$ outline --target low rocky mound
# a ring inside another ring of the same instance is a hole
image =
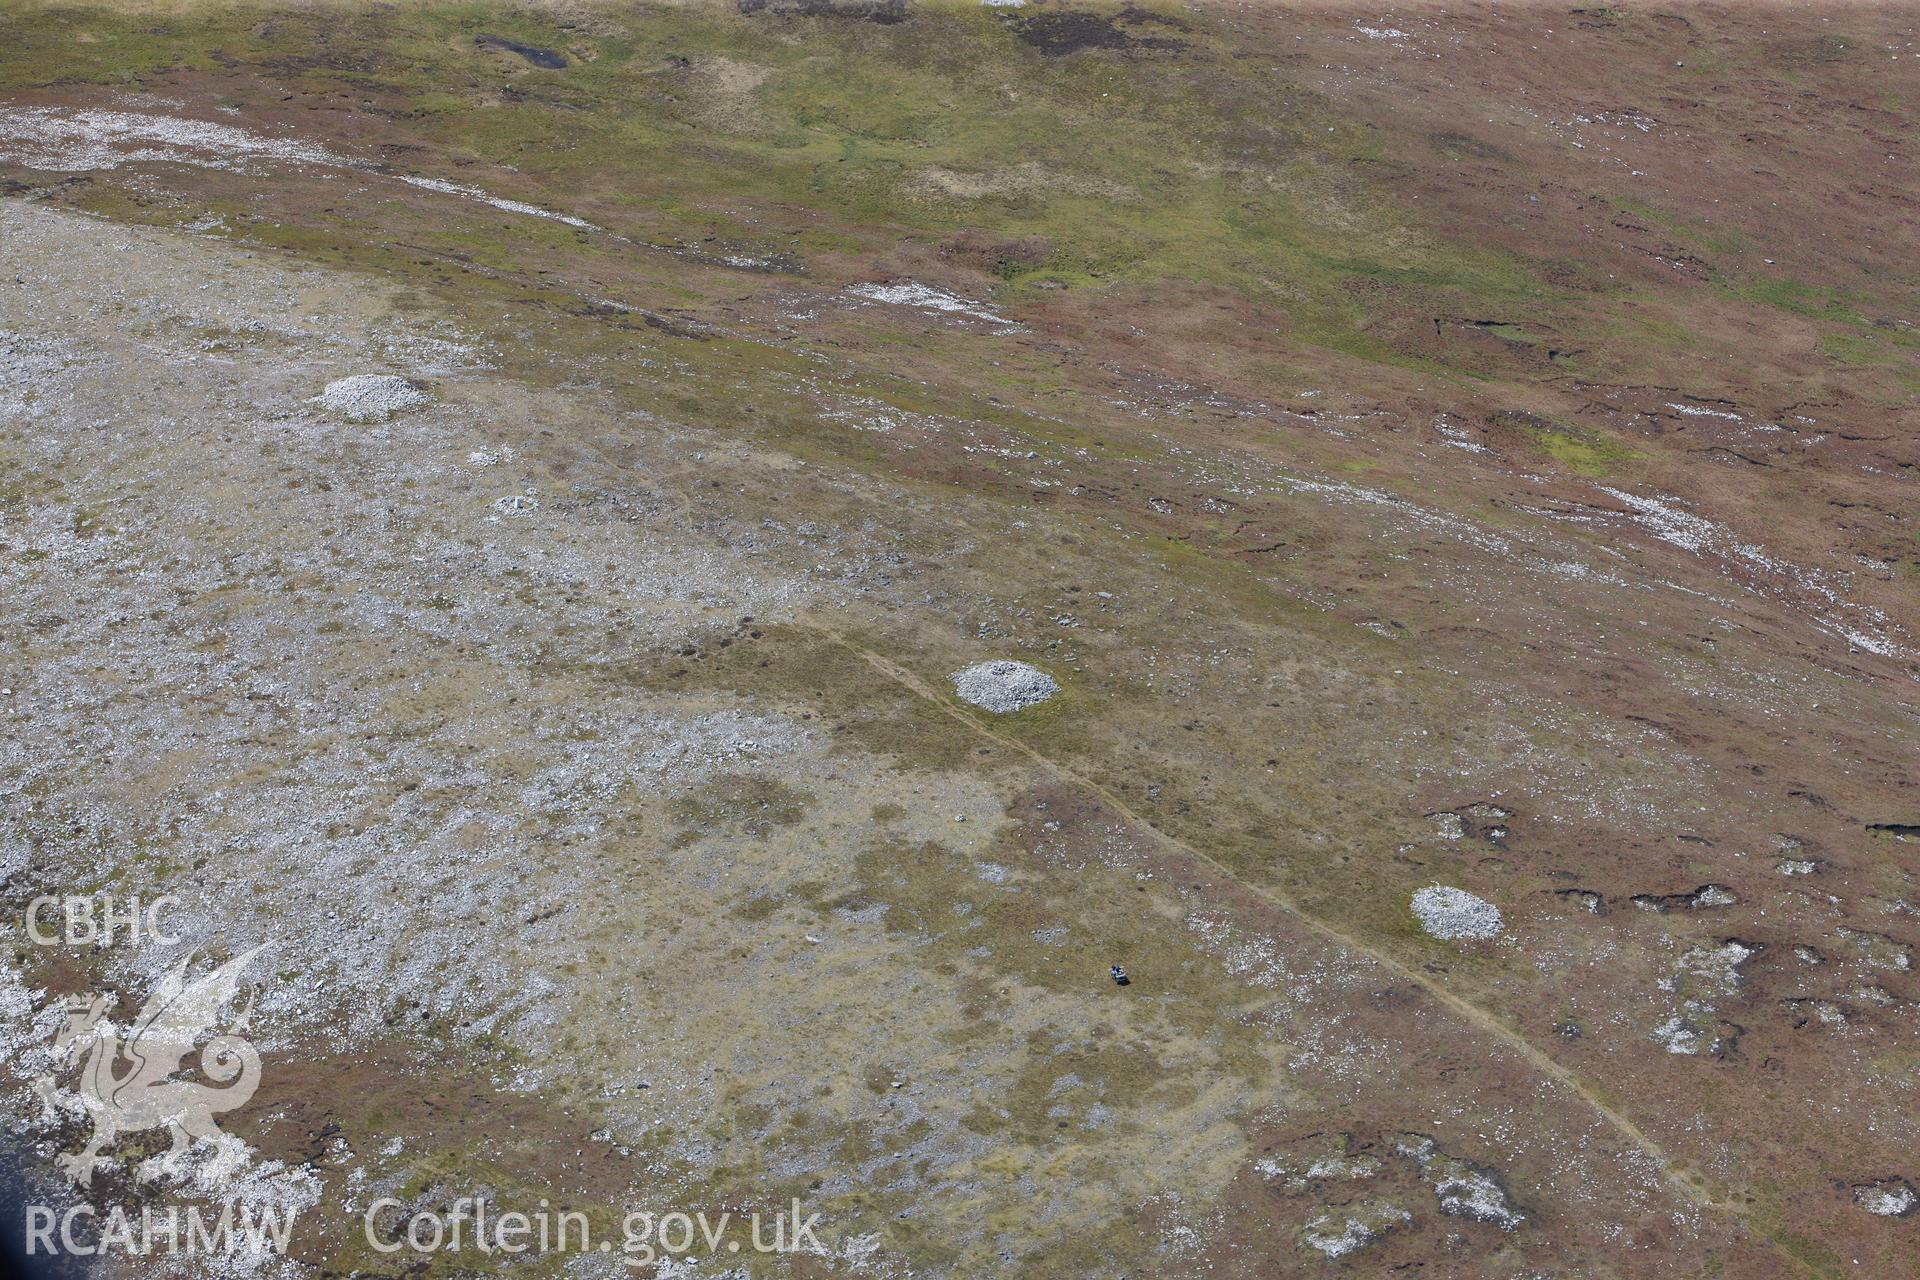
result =
[[[384,421],[395,413],[427,404],[429,398],[408,379],[392,375],[371,374],[352,376],[329,383],[316,401],[330,412],[354,422]]]
[[[1059,691],[1058,683],[1045,672],[1029,664],[1013,660],[996,660],[972,665],[954,673],[951,678],[957,695],[968,703],[996,713],[1014,712],[1047,700]]]
[[[1435,885],[1417,891],[1412,895],[1411,908],[1425,930],[1433,937],[1445,940],[1468,939],[1486,939],[1498,936],[1503,926],[1501,914],[1493,904],[1459,888]]]

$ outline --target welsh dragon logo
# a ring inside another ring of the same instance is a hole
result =
[[[251,993],[244,1008],[200,1050],[201,1071],[220,1087],[172,1078],[203,1033],[214,1027],[222,1010],[235,1000],[241,974],[264,946],[243,953],[207,975],[189,978],[191,955],[167,972],[130,1026],[123,1031],[106,1018],[115,1001],[111,994],[80,997],[67,1003],[68,1020],[53,1042],[60,1073],[81,1059],[77,1091],[58,1090],[53,1074],[39,1076],[34,1086],[51,1116],[74,1097],[92,1121],[92,1134],[83,1152],[59,1157],[59,1165],[78,1185],[88,1186],[105,1150],[123,1136],[163,1126],[171,1131],[172,1147],[156,1160],[142,1163],[135,1175],[145,1181],[178,1160],[191,1142],[204,1139],[219,1146],[223,1136],[213,1116],[245,1104],[259,1087],[260,1059],[252,1044],[238,1033],[246,1030],[252,1007]]]

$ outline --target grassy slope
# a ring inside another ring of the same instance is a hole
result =
[[[527,185],[504,193],[563,204],[640,240],[794,256],[822,280],[870,269],[906,245],[935,246],[963,231],[1045,244],[1000,266],[1002,299],[1048,299],[1054,290],[1135,298],[1170,280],[1231,292],[1290,322],[1290,340],[1463,380],[1486,377],[1486,362],[1445,348],[1415,354],[1377,336],[1388,312],[1523,317],[1538,311],[1593,334],[1618,372],[1652,367],[1700,339],[1673,316],[1673,293],[1638,281],[1566,285],[1557,260],[1488,248],[1428,224],[1396,190],[1379,135],[1213,29],[1187,31],[1183,56],[1091,54],[1050,61],[1017,41],[994,15],[956,4],[899,26],[742,18],[720,8],[651,8],[614,21],[469,6],[402,6],[376,14],[199,7],[137,13],[24,7],[1,17],[0,88],[20,91],[72,82],[157,83],[179,72],[261,74],[309,95],[344,94],[442,155],[514,166]],[[1869,318],[1882,306],[1859,281],[1775,279],[1728,267],[1708,284],[1716,298],[1748,315],[1777,311],[1815,324],[1824,351],[1851,367],[1910,368],[1909,339]],[[746,407],[781,412],[765,380],[811,376],[806,362],[755,342],[668,343],[637,329],[617,337],[670,349],[683,412],[703,420]],[[566,255],[573,233],[531,222],[493,231],[423,227],[417,240],[505,272],[534,254]],[[1600,433],[1533,427],[1538,452],[1582,473],[1618,473],[1634,452]],[[340,243],[338,232],[285,227],[259,232],[300,253],[408,274],[422,265],[401,251]],[[575,52],[567,71],[541,71],[472,48],[479,32]],[[1045,437],[1037,419],[901,384],[886,389],[891,401],[1012,422]],[[1626,212],[1706,251],[1740,248],[1727,234],[1641,202]],[[1185,573],[1218,572],[1231,588],[1248,578],[1171,544]],[[1248,866],[1270,846],[1263,825],[1249,818]],[[495,284],[504,305],[538,293],[521,280]],[[1522,324],[1493,335],[1525,347],[1534,333]],[[1039,366],[1016,376],[1029,389],[1047,374]],[[1398,913],[1368,931],[1408,930]],[[854,447],[836,440],[832,456],[858,462]],[[804,456],[813,442],[796,433],[785,440]],[[1022,163],[1009,184],[1001,173],[1011,155]],[[869,384],[882,381],[869,351]]]
[[[376,13],[319,8],[296,14],[194,5],[165,15],[39,7],[10,14],[0,88],[16,90],[77,82],[134,83],[171,71],[254,65],[304,93],[346,89],[398,114],[401,127],[431,143],[519,169],[541,189],[608,210],[615,229],[662,242],[718,239],[742,251],[870,254],[903,237],[935,242],[960,230],[1045,239],[1044,252],[1003,272],[1014,295],[1037,286],[1185,280],[1237,290],[1292,316],[1297,335],[1369,356],[1395,358],[1365,335],[1369,314],[1352,281],[1381,282],[1469,313],[1550,294],[1528,263],[1420,233],[1383,189],[1355,177],[1353,166],[1378,154],[1373,135],[1204,31],[1187,31],[1188,51],[1050,58],[1018,40],[999,16],[976,5],[928,6],[912,24],[744,18],[718,6],[656,7],[612,27],[478,5],[399,6]],[[476,55],[472,39],[482,33],[593,55],[562,70],[536,70],[505,55]],[[820,211],[826,222],[769,237],[768,210]],[[732,88],[703,71],[719,58],[739,68]],[[928,182],[929,171],[956,175],[961,195]],[[515,95],[504,105],[491,88],[504,77]]]

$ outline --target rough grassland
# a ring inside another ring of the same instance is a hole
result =
[[[1857,1189],[1915,1179],[1912,801],[1920,543],[1906,489],[1920,457],[1910,241],[1913,24],[1894,8],[1347,12],[1248,5],[164,4],[69,6],[22,0],[0,17],[0,644],[0,872],[9,921],[39,892],[176,893],[186,949],[215,958],[272,942],[251,1033],[266,1063],[260,1094],[222,1123],[247,1149],[247,1193],[303,1207],[292,1255],[302,1272],[466,1275],[474,1258],[378,1253],[356,1217],[367,1200],[574,1205],[616,1237],[626,1210],[819,1210],[823,1254],[703,1261],[760,1275],[1316,1275],[1904,1275],[1916,1220],[1867,1213]],[[32,1094],[64,995],[110,989],[135,1009],[177,951],[37,949],[16,935],[5,977],[8,1106],[34,1177],[85,1142],[85,1117]],[[158,1132],[124,1136],[95,1194],[119,1204],[195,1195]],[[957,703],[947,673],[1003,656],[1041,666],[1062,692],[1008,717]],[[331,380],[375,372],[412,378],[429,402],[384,422],[343,423],[313,400]],[[1418,928],[1409,897],[1439,882],[1498,906],[1498,939],[1443,943]],[[329,156],[292,162],[164,140],[153,120],[226,126]],[[116,111],[84,165],[24,139]],[[1313,1242],[1350,1216],[1372,1225],[1344,1265]],[[557,1277],[606,1261],[547,1251],[512,1266]]]

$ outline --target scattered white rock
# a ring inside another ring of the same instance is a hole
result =
[[[1588,914],[1597,915],[1605,914],[1606,906],[1604,896],[1596,891],[1575,889],[1558,891],[1561,900],[1571,906]]]
[[[1441,1212],[1490,1223],[1510,1232],[1524,1222],[1524,1216],[1512,1208],[1504,1190],[1490,1174],[1474,1169],[1463,1161],[1448,1161],[1443,1169],[1431,1176]]]
[[[1321,1156],[1305,1170],[1305,1177],[1310,1180],[1343,1179],[1361,1179],[1375,1177],[1382,1171],[1381,1161],[1368,1156],[1349,1157],[1342,1155]]]
[[[115,169],[127,164],[162,162],[248,173],[257,161],[343,169],[363,173],[380,172],[379,165],[296,138],[274,137],[217,122],[136,112],[35,107],[0,107],[0,158],[49,172],[81,172]],[[441,179],[402,174],[384,175],[415,187],[481,202],[503,211],[556,221],[582,230],[597,232],[602,229],[580,218],[520,201],[496,197],[480,188]],[[208,230],[217,225],[203,221],[191,229]]]
[[[1010,713],[1044,702],[1059,691],[1059,686],[1053,678],[1035,666],[1015,660],[994,660],[973,665],[952,674],[951,679],[958,696],[968,703],[996,713]]]
[[[961,315],[995,324],[1006,330],[1016,330],[1022,328],[988,306],[915,281],[896,282],[855,284],[847,289],[848,294],[874,302],[911,307],[919,310]]]
[[[479,188],[438,179],[407,175],[395,175],[403,182],[419,188],[475,200],[506,212],[552,220],[585,231],[600,231],[599,226],[579,218],[550,210],[524,202],[496,197]]]
[[[1304,1163],[1280,1156],[1266,1156],[1255,1162],[1255,1170],[1270,1182],[1281,1182],[1289,1191],[1304,1192],[1314,1183],[1370,1180],[1381,1175],[1384,1167],[1379,1159],[1366,1155],[1351,1156],[1338,1152],[1320,1155]]]
[[[1904,1217],[1911,1213],[1920,1202],[1920,1196],[1905,1178],[1892,1178],[1854,1188],[1856,1202],[1870,1214],[1888,1217]]]
[[[1846,1007],[1834,1001],[1815,999],[1792,999],[1783,1002],[1793,1018],[1796,1029],[1814,1024],[1831,1027],[1844,1027],[1849,1022]]]
[[[350,167],[354,162],[321,146],[291,138],[274,138],[228,125],[194,119],[112,110],[73,110],[49,107],[11,107],[0,110],[0,157],[51,173],[115,169],[124,164],[159,161],[243,171],[249,160],[269,160],[287,163]]]
[[[1717,1018],[1719,1000],[1737,995],[1743,987],[1741,968],[1759,949],[1731,938],[1715,946],[1696,945],[1680,957],[1672,974],[1659,980],[1659,988],[1678,997],[1673,1014],[1651,1031],[1650,1038],[1674,1055],[1718,1054],[1731,1045],[1730,1033]]]
[[[1850,945],[1860,960],[1872,967],[1891,971],[1904,972],[1912,968],[1911,952],[1904,944],[1885,935],[1873,932],[1841,928],[1836,931],[1837,936]]]
[[[353,376],[331,382],[315,400],[330,412],[354,422],[384,421],[395,413],[427,404],[430,399],[408,379],[394,375],[370,374]]]
[[[1675,1014],[1656,1026],[1650,1034],[1650,1039],[1664,1047],[1670,1054],[1691,1056],[1699,1054],[1704,1046],[1711,1046],[1711,1035],[1694,1028],[1682,1014]]]
[[[1377,1241],[1389,1231],[1412,1222],[1412,1214],[1389,1200],[1371,1200],[1323,1213],[1307,1223],[1302,1232],[1302,1243],[1328,1258],[1343,1257]]]
[[[1739,967],[1757,953],[1757,949],[1735,939],[1728,939],[1716,946],[1695,946],[1680,958],[1673,977],[1661,982],[1663,989],[1674,990],[1691,980],[1722,995],[1733,995],[1739,991],[1742,980]]]
[[[1396,1142],[1396,1151],[1414,1161],[1433,1190],[1441,1213],[1493,1224],[1506,1231],[1513,1231],[1526,1221],[1526,1215],[1513,1205],[1506,1190],[1494,1170],[1445,1153],[1432,1138],[1422,1134],[1405,1134]]]
[[[1783,859],[1777,865],[1778,874],[1789,876],[1812,875],[1818,870],[1816,861],[1800,859]]]
[[[1732,531],[1678,506],[1679,499],[1646,497],[1601,485],[1599,490],[1628,508],[1631,519],[1651,536],[1695,554],[1716,558],[1726,565],[1737,566],[1743,578],[1758,573],[1772,579],[1777,585],[1804,593],[1815,624],[1864,651],[1892,657],[1907,657],[1907,647],[1894,638],[1898,630],[1883,610],[1851,601],[1840,594],[1840,581],[1826,573],[1777,558],[1761,546],[1741,541]]]
[[[1411,908],[1425,930],[1433,937],[1444,940],[1473,939],[1489,939],[1499,935],[1503,927],[1502,913],[1493,904],[1457,887],[1434,885],[1417,891],[1412,895]]]

